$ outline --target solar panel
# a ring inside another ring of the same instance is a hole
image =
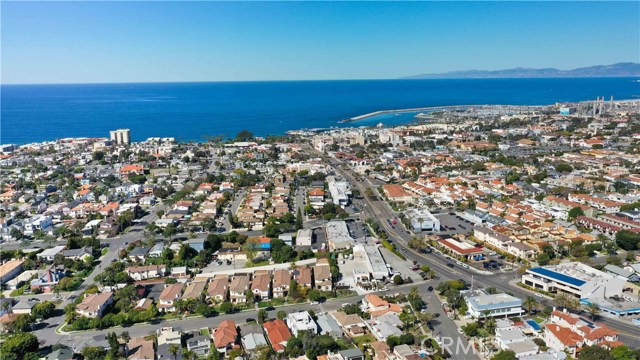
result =
[[[541,275],[549,277],[578,287],[583,285],[587,282],[565,275],[545,268],[540,267],[536,268],[533,268],[529,270],[536,273]]]

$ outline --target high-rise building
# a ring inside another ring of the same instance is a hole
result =
[[[126,145],[131,143],[130,138],[130,129],[117,129],[119,130],[114,130],[110,131],[110,140],[117,145]]]

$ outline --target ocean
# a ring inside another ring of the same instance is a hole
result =
[[[543,105],[561,102],[587,100],[602,96],[608,101],[611,95],[616,99],[631,99],[640,96],[640,83],[634,78],[556,78],[548,79],[368,80],[170,83],[35,85],[1,85],[0,144],[21,144],[52,140],[68,137],[109,137],[109,129],[130,128],[133,141],[140,141],[150,137],[174,137],[180,141],[203,141],[206,136],[224,135],[233,138],[240,130],[247,129],[259,136],[279,135],[293,129],[372,125],[381,122],[386,125],[395,125],[414,121],[413,114],[387,114],[341,125],[340,120],[379,110],[452,105],[508,104],[515,105]]]

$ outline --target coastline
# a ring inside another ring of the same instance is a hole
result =
[[[528,111],[550,107],[556,104],[536,105],[493,104],[484,104],[482,105],[476,104],[474,105],[455,105],[435,106],[412,108],[385,110],[380,110],[367,113],[338,121],[338,124],[348,124],[369,119],[376,116],[394,113],[402,113],[421,112],[454,111],[474,109],[476,110],[487,109],[497,109],[517,111]],[[310,131],[323,131],[341,128],[351,128],[351,126],[338,127],[338,126],[321,128],[301,128],[285,130],[283,134],[270,134],[263,137],[286,135],[299,135],[298,133]],[[52,140],[46,140],[19,144],[5,143],[0,142],[0,145],[14,145],[21,146],[51,142],[65,141],[83,139],[93,139],[102,137],[81,136],[77,137],[70,136],[70,137],[57,138]],[[620,104],[637,101],[639,99],[619,99],[612,102]],[[177,142],[192,142],[202,143],[208,141],[205,139],[200,140],[178,140]],[[410,120],[404,121],[400,124],[396,124],[392,126],[401,126],[416,120],[418,118],[414,117]],[[571,104],[591,103],[590,99],[584,101],[574,102]]]
[[[218,83],[186,84],[134,84],[126,86],[105,85],[45,86],[23,86],[4,89],[2,96],[2,124],[0,144],[30,144],[67,138],[94,138],[108,136],[110,129],[130,128],[132,141],[141,141],[153,137],[173,137],[180,141],[206,141],[203,135],[231,137],[246,128],[259,137],[284,135],[293,130],[371,126],[381,122],[388,127],[406,125],[415,121],[414,113],[484,106],[509,106],[500,104],[518,104],[522,106],[544,106],[594,100],[598,96],[619,99],[635,99],[640,92],[639,83],[627,78],[610,79],[556,79],[534,80],[518,79],[502,80],[498,85],[491,80],[457,81],[442,80],[435,84],[429,81],[355,81],[232,83],[223,85]]]

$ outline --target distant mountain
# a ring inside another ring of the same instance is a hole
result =
[[[640,63],[633,63],[627,62],[608,65],[599,65],[568,70],[561,70],[553,68],[533,69],[535,68],[518,68],[492,71],[482,70],[455,71],[437,74],[424,74],[402,77],[402,79],[458,79],[481,78],[547,78],[570,77],[631,77],[640,76]]]

